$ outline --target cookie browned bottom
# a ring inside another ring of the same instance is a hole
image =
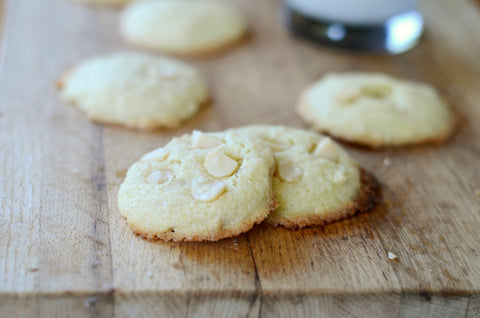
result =
[[[114,127],[119,127],[129,129],[136,131],[151,132],[157,132],[163,130],[171,130],[176,129],[196,117],[200,111],[212,105],[213,101],[212,95],[208,94],[203,101],[200,102],[197,112],[190,117],[175,123],[164,124],[160,125],[155,123],[151,124],[133,125],[95,118],[86,113],[79,107],[78,103],[72,101],[67,103],[74,107],[92,122],[98,124],[104,125],[108,125]],[[56,89],[60,91],[65,87],[65,84],[71,74],[75,69],[76,66],[69,68],[62,73],[61,74],[54,83]]]
[[[343,136],[337,135],[329,131],[318,128],[319,127],[312,126],[312,130],[325,135],[329,136],[337,141],[350,146],[359,147],[371,150],[382,150],[404,148],[420,146],[437,146],[442,144],[446,142],[453,136],[458,120],[459,116],[455,116],[451,126],[442,134],[431,138],[398,144],[385,144],[380,142],[368,141],[362,141],[355,139],[349,139]]]
[[[159,132],[169,130],[174,130],[194,119],[198,114],[202,110],[209,107],[213,105],[213,98],[209,95],[205,100],[200,103],[198,110],[192,117],[178,122],[174,124],[168,124],[160,125],[156,124],[150,125],[129,125],[121,123],[105,120],[101,120],[90,116],[81,110],[81,109],[76,103],[72,102],[68,103],[71,105],[84,116],[88,118],[92,122],[96,124],[105,125],[121,128],[134,131],[145,132]],[[60,80],[58,80],[55,84],[57,88],[61,89],[65,83]]]
[[[191,117],[173,124],[166,124],[160,125],[156,124],[150,125],[129,125],[121,123],[105,120],[101,120],[92,117],[82,111],[75,103],[70,103],[92,122],[97,124],[106,125],[113,127],[117,127],[122,128],[129,130],[143,132],[158,132],[177,129],[181,126],[188,123],[189,121],[194,119],[198,114],[202,110],[206,108],[211,106],[213,99],[209,96],[199,104],[198,111]]]
[[[143,50],[148,52],[155,53],[162,53],[175,56],[179,58],[189,59],[192,58],[209,58],[224,55],[229,51],[237,48],[247,43],[251,40],[253,36],[251,32],[247,30],[244,34],[227,42],[214,46],[204,49],[200,49],[189,51],[190,52],[184,51],[155,48],[154,48],[132,40],[126,39],[128,43],[132,46]]]
[[[155,241],[160,240],[180,242],[189,242],[212,241],[217,241],[226,238],[234,237],[251,229],[254,225],[259,224],[265,220],[270,212],[276,207],[277,203],[275,197],[273,197],[271,202],[267,209],[265,209],[261,215],[255,219],[244,223],[240,225],[233,229],[225,229],[213,232],[213,233],[202,235],[198,235],[186,236],[173,230],[172,231],[159,234],[150,234],[142,231],[130,225],[129,225],[133,233],[138,236],[148,241]]]
[[[399,143],[387,143],[370,139],[359,140],[358,138],[349,138],[342,134],[338,134],[331,130],[325,129],[316,125],[314,118],[311,116],[308,104],[303,100],[306,99],[302,96],[299,100],[299,102],[296,107],[296,111],[300,118],[310,125],[312,130],[329,136],[340,142],[345,144],[367,148],[373,150],[390,149],[428,145],[439,145],[445,143],[449,138],[453,136],[454,131],[461,117],[457,111],[451,107],[449,107],[452,117],[451,125],[441,134],[427,138]]]
[[[274,226],[279,226],[279,225],[292,230],[313,226],[319,226],[343,219],[356,213],[360,213],[369,211],[373,209],[381,199],[381,190],[380,185],[374,176],[366,170],[361,169],[361,189],[353,202],[346,205],[341,209],[331,212],[326,215],[315,215],[304,217],[285,219],[280,222],[273,222],[268,219],[265,222]]]

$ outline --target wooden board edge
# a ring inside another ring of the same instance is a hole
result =
[[[282,294],[261,295],[256,292],[191,292],[180,290],[172,292],[144,291],[140,292],[108,291],[102,293],[54,294],[0,294],[0,311],[10,317],[20,316],[51,317],[61,316],[78,317],[168,317],[259,317],[317,317],[321,316],[336,317],[360,316],[377,317],[436,317],[440,316],[457,317],[476,317],[479,313],[480,295],[450,295],[419,293],[396,293],[329,295]]]

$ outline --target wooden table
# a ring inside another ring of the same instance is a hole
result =
[[[422,3],[427,29],[422,43],[412,51],[395,57],[350,54],[318,47],[289,36],[278,19],[279,0],[235,0],[247,16],[254,35],[249,42],[221,56],[188,60],[200,68],[207,79],[215,102],[179,130],[144,133],[91,123],[75,109],[59,101],[54,85],[57,76],[66,68],[86,57],[128,48],[120,38],[117,29],[118,10],[87,7],[59,0],[9,0],[7,5],[0,76],[0,316],[77,317],[210,317],[214,314],[219,317],[480,317],[480,54],[480,13],[474,1],[429,0]],[[326,226],[296,231],[260,226],[241,236],[214,243],[150,243],[133,236],[116,207],[116,194],[127,168],[142,154],[165,143],[170,138],[196,129],[213,130],[255,123],[282,124],[305,127],[292,108],[302,88],[326,72],[344,70],[378,71],[434,84],[463,117],[455,136],[445,145],[373,152],[349,147],[349,151],[365,167],[376,174],[383,187],[383,202],[374,211]],[[399,255],[398,264],[386,258],[389,251]],[[391,160],[390,167],[383,164],[385,157]]]

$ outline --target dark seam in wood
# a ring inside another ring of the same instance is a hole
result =
[[[382,202],[383,200],[384,194],[386,189],[392,197],[395,203],[399,204],[400,202],[397,197],[388,185],[382,183],[380,186],[382,193]],[[384,241],[382,239],[381,235],[378,230],[372,227],[372,233],[375,233],[381,245],[384,255],[387,255],[389,250],[386,246]],[[398,276],[394,266],[389,262],[388,265],[392,272],[395,276],[396,281],[397,281],[400,288],[400,292],[402,292],[403,294],[404,288]],[[377,208],[381,207],[380,206],[380,205],[376,207]]]
[[[110,211],[108,201],[108,193],[106,185],[105,163],[104,142],[104,128],[101,126],[95,125],[94,130],[94,143],[92,151],[93,162],[92,171],[93,169],[92,181],[97,199],[97,208],[95,213],[99,213],[94,216],[93,231],[94,259],[91,267],[93,274],[97,281],[104,279],[99,272],[98,267],[101,263],[95,251],[101,248],[107,251],[108,263],[103,265],[107,266],[108,274],[108,283],[112,289],[114,285],[112,252],[112,248],[110,232],[110,221],[109,223]],[[100,224],[106,226],[108,242],[108,246],[102,241],[97,230],[97,225]],[[115,308],[114,304],[115,300],[115,292],[113,288],[109,295],[106,307],[112,306],[112,310],[113,318],[115,315]]]
[[[186,298],[186,307],[185,318],[188,318],[189,316],[189,311],[190,307],[191,297],[190,293],[187,293]]]
[[[107,188],[106,186],[104,190],[105,192],[105,202],[107,214],[107,230],[109,249],[109,265],[108,263],[110,274],[110,287],[112,288],[109,299],[112,307],[112,317],[115,317],[115,289],[113,268],[112,245],[111,236],[110,221],[110,214],[111,212],[109,204],[109,200]],[[102,126],[101,131],[101,146],[102,162],[103,172],[102,172],[105,185],[106,185],[106,178],[105,167],[106,163],[105,158],[104,132],[104,128]]]
[[[98,275],[97,266],[94,265],[101,263],[95,251],[104,246],[104,244],[99,236],[97,226],[100,222],[98,221],[103,218],[105,213],[102,208],[103,208],[106,202],[103,200],[106,196],[105,189],[105,172],[104,165],[103,144],[102,127],[94,127],[94,135],[93,133],[94,142],[92,152],[93,162],[91,167],[92,171],[92,182],[94,189],[94,199],[96,199],[96,208],[94,212],[96,215],[90,216],[94,218],[93,227],[93,235],[89,240],[93,241],[94,249],[94,254],[92,269],[93,267],[93,274],[96,279]],[[111,258],[111,245],[110,247],[110,260]]]
[[[254,272],[255,276],[254,275],[255,283],[255,292],[249,304],[249,310],[254,307],[254,305],[257,299],[259,299],[259,313],[258,317],[262,317],[262,307],[263,303],[262,294],[262,288],[260,279],[258,273],[256,262],[251,245],[250,238],[249,240],[249,235],[247,232],[246,237],[246,238],[248,245],[253,264],[254,268]]]
[[[473,297],[475,296],[471,295],[468,298],[467,304],[465,312],[465,314],[464,318],[467,318],[468,316],[469,309],[472,296]]]
[[[183,252],[181,248],[179,250],[179,261],[182,267],[182,270],[184,274],[185,280],[187,277],[187,273],[185,268],[185,264],[183,258]],[[186,296],[186,305],[185,318],[188,318],[189,314],[190,302],[191,297],[190,293],[187,293]]]

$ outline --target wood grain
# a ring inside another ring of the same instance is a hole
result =
[[[54,88],[56,77],[80,60],[93,55],[128,49],[117,33],[118,10],[83,6],[60,0],[28,1],[9,0],[6,6],[0,73],[0,232],[0,316],[149,317],[480,317],[480,197],[475,193],[480,187],[480,59],[480,12],[473,1],[426,0],[421,2],[428,30],[418,48],[399,56],[360,55],[322,48],[291,37],[282,26],[278,16],[279,0],[234,2],[246,13],[253,36],[246,44],[213,58],[187,60],[202,70],[214,97],[214,103],[178,130],[146,133],[90,123],[79,112],[60,101]],[[363,166],[376,174],[383,187],[383,201],[374,211],[323,227],[293,231],[261,225],[238,237],[214,243],[150,243],[135,237],[117,211],[116,194],[128,167],[144,153],[163,144],[172,137],[197,129],[214,130],[255,123],[282,124],[305,127],[293,110],[294,102],[304,87],[327,72],[344,70],[378,71],[433,84],[461,115],[458,131],[446,145],[377,151],[347,147]],[[390,251],[400,256],[399,263],[391,262],[385,254]],[[384,166],[383,159],[390,158],[392,165]]]

